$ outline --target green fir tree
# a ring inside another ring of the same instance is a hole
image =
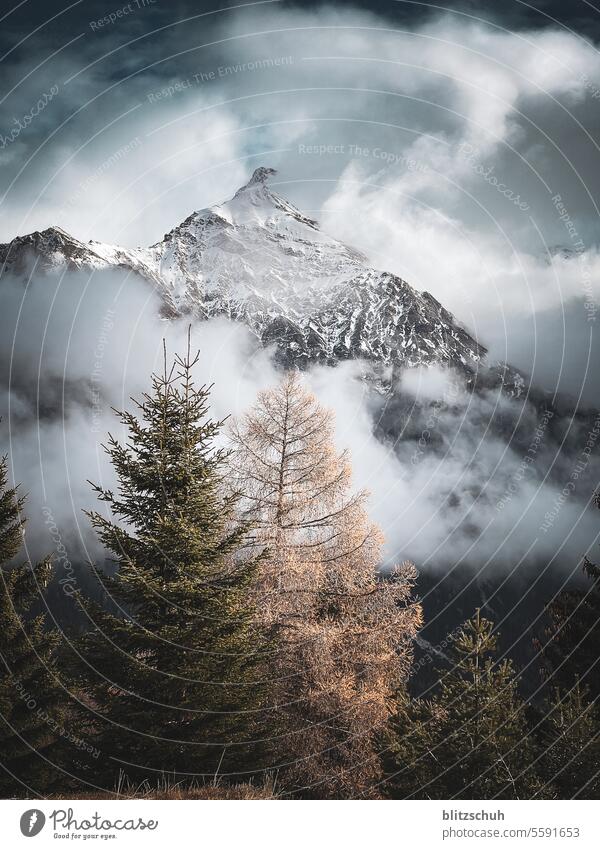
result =
[[[442,675],[439,693],[429,701],[402,699],[394,722],[387,765],[389,792],[396,798],[488,799],[495,798],[515,799],[530,798],[542,790],[535,770],[536,748],[528,729],[525,704],[519,697],[515,672],[511,661],[496,661],[497,640],[492,623],[477,614],[464,625],[453,642],[452,667]]]
[[[133,780],[201,780],[207,776],[251,771],[259,759],[260,745],[250,742],[259,737],[262,697],[260,655],[262,645],[249,592],[256,563],[243,553],[249,527],[235,522],[236,495],[228,495],[222,481],[229,453],[214,446],[223,424],[208,417],[209,387],[196,388],[191,374],[199,356],[190,357],[189,346],[186,358],[176,357],[170,372],[166,364],[162,376],[153,376],[151,393],[144,395],[135,412],[118,413],[129,435],[124,445],[110,434],[106,450],[117,474],[117,492],[95,486],[96,493],[109,510],[89,514],[101,542],[113,555],[119,567],[112,578],[95,570],[118,614],[83,602],[95,624],[84,639],[81,681],[90,702],[88,720],[99,726],[99,747],[111,766],[108,775],[124,774]]]
[[[8,486],[6,457],[0,460],[0,751],[0,798],[28,798],[49,794],[64,777],[60,769],[62,734],[64,727],[63,691],[57,684],[54,662],[60,634],[46,628],[44,615],[33,616],[32,609],[48,585],[52,572],[48,560],[35,566],[10,563],[17,557],[23,542],[24,521],[22,511],[25,499],[18,495],[17,489]]]
[[[588,689],[577,682],[569,692],[562,693],[557,687],[549,704],[542,726],[543,757],[541,764],[541,772],[548,784],[552,785],[558,798],[565,799],[577,798],[598,800],[600,792],[600,719],[597,702],[592,702]]]
[[[584,556],[583,571],[589,582],[586,587],[564,589],[546,606],[547,622],[542,640],[536,642],[542,657],[544,675],[553,686],[568,691],[579,681],[589,690],[592,699],[600,698],[600,655],[598,651],[600,640],[600,568]],[[596,507],[600,508],[600,491],[594,498]]]

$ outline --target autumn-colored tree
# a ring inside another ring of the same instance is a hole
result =
[[[383,534],[367,517],[365,491],[352,492],[349,454],[335,450],[332,413],[320,406],[297,373],[288,373],[276,388],[260,393],[254,407],[232,427],[233,455],[232,474],[244,496],[244,513],[256,529],[254,544],[267,554],[259,565],[255,588],[260,600],[261,624],[276,634],[278,650],[270,665],[272,697],[277,706],[279,739],[275,745],[283,781],[299,795],[343,797],[370,793],[380,771],[375,739],[391,713],[395,688],[406,679],[412,655],[412,641],[421,622],[421,607],[410,598],[416,573],[411,563],[394,568],[384,578],[379,572]]]

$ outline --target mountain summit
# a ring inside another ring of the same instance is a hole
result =
[[[362,358],[385,366],[450,365],[472,375],[479,367],[486,352],[428,292],[419,293],[397,275],[370,267],[364,255],[323,233],[317,223],[269,188],[267,181],[277,173],[273,168],[260,167],[229,201],[195,212],[149,248],[126,249],[93,241],[84,244],[57,227],[34,233],[0,246],[1,272],[24,273],[34,260],[38,271],[66,267],[92,271],[110,268],[130,270],[155,286],[163,302],[165,316],[192,315],[202,319],[220,315],[245,324],[265,344],[275,345],[280,361],[302,367],[312,363],[333,364],[343,359]]]
[[[248,183],[237,192],[242,191],[249,187],[259,183],[263,184],[272,176],[277,175],[277,170],[269,167],[259,167],[254,171],[252,176]]]

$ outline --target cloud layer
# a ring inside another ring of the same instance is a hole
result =
[[[600,405],[599,345],[594,334],[599,292],[597,101],[600,97],[600,56],[594,45],[559,27],[513,31],[458,15],[430,16],[426,22],[404,27],[370,11],[326,6],[305,9],[261,4],[184,21],[130,17],[97,33],[79,18],[82,36],[71,47],[39,32],[6,58],[0,104],[1,240],[57,223],[76,236],[132,246],[154,242],[191,212],[229,197],[261,163],[280,169],[274,188],[323,223],[325,230],[364,251],[373,265],[394,271],[419,289],[428,289],[490,349],[490,359],[505,359],[526,370],[549,395],[566,390],[582,405]],[[592,461],[547,530],[539,530],[568,481],[589,436],[585,426],[556,460],[557,436],[549,425],[530,468],[519,472],[530,443],[503,438],[486,424],[498,416],[517,421],[523,409],[490,395],[475,399],[452,395],[452,376],[435,373],[402,378],[393,410],[369,396],[350,365],[310,376],[319,394],[338,410],[340,440],[353,448],[357,482],[373,490],[373,512],[388,534],[390,556],[410,556],[421,562],[517,562],[535,539],[540,561],[566,546],[565,563],[584,552],[593,537],[593,521],[583,507],[595,480]],[[31,492],[31,518],[50,505],[59,523],[89,544],[80,508],[90,503],[86,479],[110,475],[98,443],[114,421],[108,409],[144,389],[165,335],[170,348],[181,350],[186,327],[159,322],[151,293],[119,274],[33,279],[25,293],[17,282],[3,279],[2,352],[5,426],[15,475]],[[202,354],[202,378],[213,380],[216,415],[239,412],[274,374],[268,353],[256,349],[243,329],[217,322],[195,329]],[[408,411],[406,439],[390,446],[373,437],[375,429]],[[414,463],[415,447],[425,430],[432,432]],[[519,490],[497,508],[517,474]],[[537,420],[527,406],[523,414],[534,434]],[[58,92],[40,109],[35,106],[53,86]],[[97,344],[104,334],[108,339],[98,359]],[[451,392],[449,408],[438,403]]]
[[[351,361],[336,368],[315,368],[305,377],[322,402],[336,413],[338,446],[351,449],[356,486],[370,489],[372,514],[387,534],[387,560],[413,559],[423,570],[447,570],[466,565],[477,569],[510,570],[522,563],[555,566],[571,571],[597,538],[597,517],[588,504],[600,471],[595,452],[600,434],[600,418],[572,421],[559,415],[544,418],[529,402],[512,400],[492,391],[472,396],[456,374],[437,368],[413,370],[401,374],[393,395],[380,395],[364,378],[366,364]],[[186,349],[187,323],[160,320],[157,300],[148,286],[120,272],[75,273],[32,276],[28,282],[4,278],[4,298],[0,326],[0,357],[6,365],[1,377],[2,434],[14,478],[29,493],[27,553],[34,560],[55,549],[59,539],[73,562],[104,559],[82,510],[98,507],[88,480],[114,487],[114,474],[101,447],[108,433],[125,438],[112,408],[132,409],[132,399],[149,389],[151,373],[162,369],[163,338],[170,356]],[[258,391],[279,379],[269,350],[262,349],[244,328],[221,318],[192,325],[192,344],[201,350],[197,382],[212,384],[212,416],[221,419],[249,408]]]
[[[78,237],[131,245],[153,243],[190,212],[229,197],[259,163],[279,167],[279,191],[322,220],[325,229],[365,251],[375,266],[395,271],[418,288],[430,290],[491,349],[492,358],[510,359],[552,392],[557,386],[590,404],[600,395],[599,379],[585,365],[600,354],[592,329],[599,303],[598,212],[595,200],[600,189],[593,116],[600,96],[600,54],[573,31],[557,28],[511,30],[458,14],[437,15],[407,29],[366,10],[320,6],[310,10],[261,4],[236,11],[189,15],[183,24],[158,15],[131,16],[98,34],[88,27],[73,49],[58,50],[40,33],[29,40],[30,49],[7,59],[5,96],[0,104],[0,130],[5,138],[51,85],[58,93],[0,153],[4,176],[2,239],[57,223]],[[44,67],[30,66],[34,48]]]

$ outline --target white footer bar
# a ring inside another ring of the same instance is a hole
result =
[[[562,847],[577,849],[598,849],[600,845],[600,805],[596,801],[450,802],[392,801],[189,801],[185,800],[61,801],[0,801],[0,831],[3,847],[28,845],[35,847],[70,844],[159,847],[194,847],[198,849],[285,849],[299,847],[314,849],[367,849],[373,846],[388,849],[451,847]]]

